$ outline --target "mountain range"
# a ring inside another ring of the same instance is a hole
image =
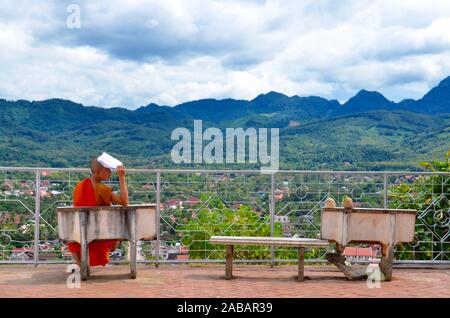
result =
[[[121,158],[127,166],[155,168],[170,167],[182,167],[171,162],[170,151],[176,142],[170,139],[172,130],[178,127],[186,127],[192,131],[194,118],[204,120],[203,128],[216,127],[223,129],[230,127],[255,127],[280,128],[280,169],[348,169],[355,170],[416,169],[419,161],[441,158],[450,147],[450,77],[446,77],[419,100],[406,99],[398,103],[388,100],[380,92],[361,90],[344,104],[317,96],[289,96],[276,92],[264,93],[249,101],[230,99],[204,99],[183,103],[174,107],[160,106],[152,103],[135,110],[86,106],[68,100],[50,99],[42,101],[10,100],[0,99],[0,166],[82,167],[87,165],[89,158],[105,151]],[[257,167],[246,164],[233,166],[227,165],[221,167],[246,169]],[[195,166],[212,169],[211,165],[204,164]]]

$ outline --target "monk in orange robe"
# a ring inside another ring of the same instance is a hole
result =
[[[117,167],[117,173],[119,178],[120,194],[113,193],[112,188],[102,183],[102,181],[110,179],[111,175],[111,170],[101,165],[96,158],[91,161],[91,177],[83,180],[78,183],[74,190],[74,207],[87,206],[109,206],[111,203],[125,206],[128,205],[128,193],[125,178],[125,168],[122,166]],[[109,253],[117,248],[120,243],[118,240],[104,240],[100,241],[93,241],[89,243],[89,266],[101,266],[106,265],[109,261]],[[68,249],[72,254],[78,265],[81,265],[81,248],[79,242],[68,243]]]

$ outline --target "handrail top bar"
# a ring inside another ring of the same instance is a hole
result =
[[[264,172],[269,175],[274,174],[292,173],[305,174],[339,174],[343,175],[347,174],[360,175],[405,175],[409,174],[416,175],[450,175],[450,172],[411,171],[353,171],[335,170],[337,171],[329,170],[278,170],[275,172]],[[220,169],[216,170],[212,169],[149,169],[141,168],[143,169],[136,168],[138,169],[127,169],[128,172],[133,173],[205,173],[209,174],[220,173],[247,174],[262,174],[261,170],[232,170]],[[23,172],[37,172],[41,171],[64,172],[89,172],[90,168],[63,168],[29,167],[0,167],[0,171]]]
[[[136,205],[120,206],[122,205],[102,206],[80,206],[76,207],[72,206],[63,206],[57,207],[57,211],[66,212],[68,212],[78,210],[87,210],[87,209],[95,211],[102,210],[115,210],[119,211],[126,210],[130,210],[146,208],[155,208],[157,204],[134,204]]]

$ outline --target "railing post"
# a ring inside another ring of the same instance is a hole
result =
[[[270,227],[271,237],[274,237],[275,233],[274,232],[274,226],[275,206],[275,173],[271,173],[271,185],[270,206]],[[271,247],[270,245],[271,259],[271,267],[275,266],[274,265],[275,259],[275,250],[273,244]]]
[[[161,176],[161,172],[159,171],[157,172],[156,189],[156,229],[157,233],[156,248],[156,264],[157,268],[159,266],[160,252],[160,212],[161,192],[160,184],[161,182],[160,178]]]
[[[383,207],[386,209],[388,206],[388,190],[387,177],[387,173],[384,173],[383,197]]]
[[[37,267],[39,263],[39,252],[40,230],[40,177],[40,170],[36,170],[35,187],[35,218],[34,227],[35,225],[34,234],[34,266]]]

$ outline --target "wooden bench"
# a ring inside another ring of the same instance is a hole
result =
[[[308,238],[295,238],[273,237],[254,237],[238,236],[240,237],[232,236],[212,236],[209,241],[214,244],[219,244],[227,246],[225,276],[226,279],[231,279],[232,277],[233,255],[234,245],[262,245],[277,246],[298,247],[298,274],[297,281],[304,281],[304,249],[307,247],[326,247],[329,245],[328,241]]]

